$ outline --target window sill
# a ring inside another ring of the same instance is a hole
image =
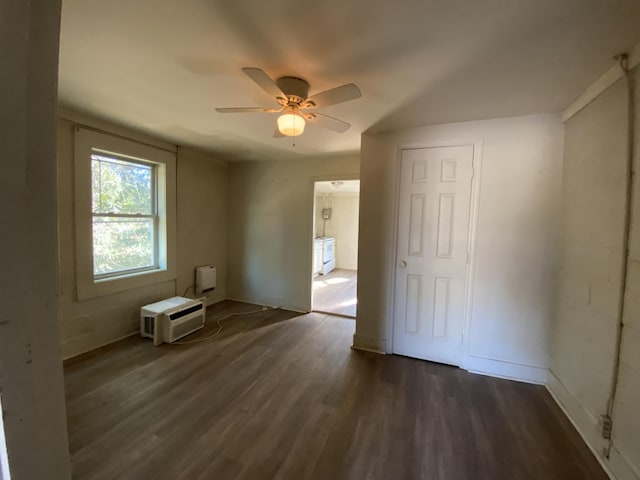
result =
[[[132,272],[129,273],[115,274],[111,276],[99,278],[94,278],[94,283],[100,283],[113,281],[145,275],[163,272],[167,270],[164,268],[149,268],[149,269]]]
[[[158,269],[142,272],[140,272],[114,277],[96,280],[92,278],[87,281],[79,281],[77,285],[77,294],[78,300],[84,300],[148,286],[176,279],[175,269]]]

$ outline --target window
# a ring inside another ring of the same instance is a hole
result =
[[[75,177],[77,292],[80,300],[175,279],[175,153],[125,139],[77,127],[75,134]]]
[[[157,247],[158,230],[156,168],[153,164],[117,158],[112,154],[96,152],[91,155],[92,173],[93,272],[95,278],[108,278],[118,274],[139,272],[158,268]]]

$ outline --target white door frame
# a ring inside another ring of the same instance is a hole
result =
[[[350,173],[348,174],[339,174],[314,176],[310,178],[310,182],[309,193],[311,209],[308,216],[307,236],[308,242],[308,259],[306,269],[306,275],[309,280],[306,284],[307,292],[307,299],[306,311],[311,312],[313,307],[312,298],[313,293],[312,286],[313,258],[313,251],[314,243],[313,235],[315,207],[315,183],[323,181],[337,181],[360,180],[360,173]]]
[[[386,354],[393,354],[395,314],[396,308],[396,284],[398,256],[397,245],[399,212],[400,204],[400,189],[402,150],[413,149],[445,147],[473,146],[473,158],[472,162],[473,174],[471,185],[471,197],[468,238],[469,261],[467,265],[465,284],[465,302],[463,324],[463,335],[462,348],[463,354],[460,367],[464,368],[469,354],[473,293],[475,274],[476,252],[476,245],[482,166],[482,153],[483,143],[482,139],[468,140],[464,139],[448,140],[435,141],[399,144],[396,151],[395,170],[395,207],[393,213],[393,238],[390,270],[392,274],[390,289],[391,299],[389,303],[387,329]]]

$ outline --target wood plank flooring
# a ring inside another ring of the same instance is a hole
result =
[[[359,479],[383,480],[496,479],[607,479],[600,466],[543,387],[474,375],[455,368],[397,356],[382,356],[349,349],[355,325],[352,320],[314,313],[303,315],[277,310],[225,319],[223,333],[211,341],[181,346],[164,345],[155,349],[147,339],[131,338],[71,361],[65,367],[68,423],[74,479],[193,479],[238,480]],[[192,336],[202,338],[216,329],[214,320],[232,311],[250,311],[257,307],[231,301],[215,305],[204,330]]]
[[[335,269],[326,275],[322,275],[316,276],[313,280],[313,310],[323,312],[349,316],[355,318],[357,306],[357,298],[356,294],[357,286],[357,271],[344,269]]]

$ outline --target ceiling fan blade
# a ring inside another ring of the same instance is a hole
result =
[[[250,67],[245,67],[241,70],[250,78],[267,93],[271,96],[276,98],[280,97],[286,100],[286,96],[272,79],[262,70],[258,68]]]
[[[281,138],[285,136],[286,135],[282,134],[278,128],[276,128],[273,135],[274,138]]]
[[[308,108],[325,107],[353,100],[361,97],[361,92],[355,84],[352,83],[321,92],[310,97],[303,103],[302,108]]]
[[[216,111],[220,113],[250,113],[254,112],[269,113],[275,113],[280,112],[283,108],[276,109],[278,108],[260,107],[232,107],[230,108],[215,108]]]
[[[304,118],[310,122],[318,125],[324,128],[340,133],[342,133],[349,129],[351,125],[348,123],[338,119],[323,114],[317,113],[312,113],[308,114],[303,114]]]

